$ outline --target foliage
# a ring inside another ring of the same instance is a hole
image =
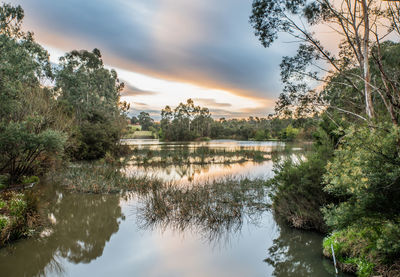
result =
[[[35,42],[31,33],[24,33],[20,30],[24,13],[20,6],[14,7],[8,4],[3,4],[0,9],[0,125],[0,174],[9,176],[8,184],[18,183],[22,177],[27,174],[41,173],[43,169],[49,166],[49,161],[61,155],[64,149],[68,120],[63,118],[63,112],[54,97],[52,90],[41,85],[46,81],[52,81],[52,72],[48,54],[40,45]]]
[[[126,123],[123,113],[126,106],[121,106],[119,101],[120,93],[124,85],[120,83],[116,71],[105,69],[99,49],[95,49],[91,52],[83,50],[79,51],[73,51],[60,58],[60,67],[56,74],[56,89],[60,95],[58,99],[65,107],[66,110],[71,110],[75,118],[75,123],[77,127],[73,135],[75,147],[69,148],[69,152],[77,159],[96,159],[104,157],[105,153],[115,148],[122,134],[122,131]]]
[[[39,167],[38,158],[43,154],[55,154],[63,150],[63,146],[66,139],[63,133],[49,129],[36,134],[30,127],[28,122],[16,123],[10,122],[9,124],[0,126],[0,153],[2,154],[0,159],[2,167],[1,170],[10,174],[11,176],[10,182],[15,183],[22,176],[32,172],[35,168]]]
[[[302,139],[312,139],[312,133],[315,129],[315,120],[318,118],[299,118],[295,119],[285,118],[262,118],[250,116],[248,119],[228,119],[222,118],[218,120],[212,119],[208,109],[197,106],[194,106],[193,100],[189,99],[186,104],[181,103],[177,108],[171,109],[168,105],[161,113],[161,123],[160,138],[164,140],[177,141],[188,141],[208,137],[214,139],[225,139],[256,140],[260,141],[270,139],[293,140],[301,136]]]
[[[326,164],[332,157],[337,140],[337,126],[333,126],[327,117],[323,117],[319,124],[317,131],[314,134],[314,140],[313,151],[303,156],[291,157],[287,157],[274,165],[274,170],[275,176],[269,180],[269,184],[272,188],[272,194],[273,208],[276,214],[296,228],[313,229],[323,232],[327,231],[327,227],[324,221],[323,216],[320,210],[322,206],[337,200],[323,190],[324,186],[323,177],[326,172]],[[288,129],[293,128],[289,125]]]
[[[338,229],[357,223],[362,223],[364,219],[373,218],[385,218],[391,221],[400,211],[400,204],[397,200],[400,196],[399,184],[400,176],[400,161],[399,150],[400,132],[399,128],[394,126],[387,128],[383,126],[380,128],[372,129],[364,127],[358,128],[353,127],[348,130],[342,141],[342,145],[335,153],[335,158],[327,165],[327,172],[324,178],[326,184],[325,191],[329,193],[345,199],[338,205],[330,206],[325,209],[325,216],[328,225]]]
[[[161,112],[161,139],[169,141],[189,141],[198,138],[210,136],[212,119],[208,108],[203,108],[199,106],[195,106],[192,99],[188,99],[186,104],[180,103],[173,111],[168,105]]]
[[[388,33],[400,35],[399,14],[400,7],[396,2],[390,1],[383,5],[381,1],[375,0],[352,1],[306,0],[291,1],[287,0],[254,0],[250,21],[255,30],[255,34],[259,39],[264,47],[268,47],[283,33],[290,35],[300,42],[297,53],[292,57],[284,57],[281,64],[281,78],[284,84],[284,91],[280,96],[276,106],[276,111],[283,115],[295,115],[320,113],[329,108],[354,116],[365,121],[376,119],[375,107],[383,108],[378,113],[383,114],[394,122],[398,123],[397,117],[400,112],[398,102],[399,89],[398,78],[393,76],[391,66],[384,49],[386,45],[382,42]],[[356,92],[356,102],[351,103],[358,107],[354,110],[334,105],[325,98],[318,86],[322,87],[334,83],[348,91]],[[328,26],[337,37],[337,47],[339,51],[328,51],[332,46],[324,43],[313,30],[321,26]]]
[[[325,191],[339,198],[340,202],[328,205],[323,209],[324,217],[328,225],[336,231],[327,240],[325,247],[327,249],[327,243],[333,243],[342,262],[356,265],[357,273],[361,276],[369,276],[374,272],[381,270],[387,274],[392,269],[385,265],[394,263],[400,259],[400,244],[396,243],[400,240],[400,221],[399,217],[400,207],[398,203],[400,181],[399,160],[399,151],[400,131],[398,127],[391,125],[381,125],[376,128],[360,127],[350,127],[341,141],[341,146],[335,152],[334,158],[328,163],[327,170],[324,176]]]
[[[24,193],[10,192],[3,192],[0,196],[0,246],[3,246],[6,242],[28,236],[30,235],[33,229],[37,224],[37,203],[32,193],[28,192]]]
[[[371,276],[383,270],[389,276],[394,276],[399,273],[396,269],[389,269],[387,265],[389,265],[398,258],[399,244],[397,243],[400,238],[400,225],[390,221],[379,220],[372,222],[370,226],[364,225],[353,225],[342,230],[333,232],[331,235],[324,239],[323,246],[325,255],[331,258],[331,245],[333,246],[337,260],[341,263],[342,269],[355,273],[359,276]],[[398,255],[392,255],[395,251]]]
[[[325,166],[329,155],[320,152],[309,154],[304,161],[299,156],[297,162],[290,158],[282,163],[275,166],[274,171],[276,175],[268,182],[274,191],[272,195],[273,204],[273,208],[275,212],[293,226],[297,228],[308,229],[314,229],[323,232],[327,230],[320,208],[331,201],[329,195],[323,191],[322,177],[325,172]]]
[[[299,132],[299,130],[295,128],[292,127],[292,125],[288,125],[282,132],[281,137],[283,140],[292,141],[298,136]]]
[[[143,131],[149,131],[150,127],[152,127],[154,124],[154,120],[150,117],[149,113],[145,112],[141,112],[138,117],[138,123],[140,124]]]
[[[31,176],[29,177],[28,177],[22,180],[23,185],[24,184],[28,184],[40,182],[38,181],[40,180],[38,176]]]

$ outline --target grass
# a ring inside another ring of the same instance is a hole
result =
[[[150,178],[145,176],[141,177],[136,176],[128,177],[123,174],[117,166],[98,163],[82,163],[80,164],[75,164],[71,167],[65,168],[62,172],[58,172],[53,178],[64,186],[69,190],[86,193],[117,193],[123,191],[140,191],[144,189],[148,189],[160,187],[162,183],[162,181],[155,178]]]
[[[139,213],[143,228],[153,228],[157,227],[163,229],[167,227],[181,231],[188,230],[197,232],[210,241],[218,240],[230,233],[239,231],[245,219],[254,219],[268,208],[265,201],[266,193],[263,180],[252,180],[227,177],[222,179],[183,187],[170,183],[156,191],[151,190],[141,198],[141,205]]]
[[[129,192],[139,198],[140,208],[140,221],[142,227],[159,227],[164,228],[168,226],[174,229],[183,230],[188,229],[201,231],[201,234],[211,240],[220,238],[229,231],[238,231],[246,218],[251,218],[268,208],[265,201],[266,197],[265,182],[259,179],[253,180],[242,178],[227,177],[222,179],[184,186],[173,182],[164,182],[159,179],[151,177],[125,176],[118,167],[106,165],[86,164],[72,166],[59,175],[59,181],[69,190],[87,193],[114,193]]]
[[[152,131],[146,131],[136,130],[138,131],[130,132],[128,133],[123,136],[123,139],[132,139],[149,138],[155,138],[155,136]]]
[[[172,149],[168,148],[155,150],[149,149],[133,148],[131,152],[130,161],[131,164],[142,165],[146,166],[178,164],[223,164],[250,161],[254,161],[259,162],[271,159],[273,153],[269,152],[253,150],[235,150],[215,149],[211,149],[207,147],[202,147],[191,149],[183,147],[181,148]]]

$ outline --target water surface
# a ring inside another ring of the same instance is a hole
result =
[[[132,195],[103,195],[70,193],[63,190],[61,185],[49,182],[40,188],[42,195],[48,204],[46,210],[52,224],[41,236],[16,242],[0,250],[0,271],[3,276],[169,276],[230,276],[334,276],[334,269],[330,261],[323,258],[321,252],[322,236],[312,232],[305,232],[289,228],[275,219],[272,213],[267,209],[263,209],[258,212],[249,212],[245,209],[228,225],[215,214],[216,220],[220,226],[210,227],[197,220],[190,221],[182,228],[167,220],[162,224],[150,222],[144,214],[151,214],[151,210],[143,209],[151,198]],[[128,167],[127,172],[150,172],[167,180],[180,180],[187,183],[204,180],[221,178],[225,175],[234,176],[248,176],[252,178],[267,178],[272,177],[273,159],[259,163],[251,162],[226,165],[220,164],[173,166],[150,168],[134,166]],[[153,141],[128,141],[134,147],[167,147],[172,150],[178,147],[214,147],[234,149],[242,147],[263,149],[263,151],[278,150],[283,155],[288,155],[287,150],[300,151],[305,148],[297,145],[284,147],[280,142],[251,142],[213,141],[205,143],[179,144],[164,144]]]

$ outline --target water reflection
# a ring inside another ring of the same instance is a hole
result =
[[[334,269],[331,262],[322,256],[321,250],[322,244],[322,236],[313,232],[298,230],[291,228],[285,223],[278,218],[274,217],[279,227],[278,237],[273,240],[273,244],[268,250],[268,257],[263,261],[274,267],[273,276],[282,277],[297,277],[320,276],[349,276],[342,273],[335,275]]]
[[[58,190],[46,191],[46,193],[51,193],[45,196],[52,200],[49,206],[48,211],[53,223],[46,237],[35,239],[23,240],[11,245],[0,252],[0,267],[2,276],[44,276],[51,273],[62,274],[63,268],[61,260],[64,259],[71,263],[89,263],[102,255],[104,248],[106,244],[114,233],[118,232],[119,226],[124,217],[121,212],[118,195],[107,195],[103,196],[95,195],[91,195],[67,194]]]
[[[249,178],[262,178],[267,179],[272,176],[272,165],[276,161],[283,155],[290,155],[294,153],[301,153],[310,148],[310,144],[285,144],[281,142],[273,141],[260,142],[248,141],[214,140],[208,142],[168,143],[160,142],[157,140],[125,140],[125,143],[131,145],[134,150],[139,150],[132,157],[124,171],[127,175],[152,176],[168,181],[173,181],[183,183],[195,183],[222,178],[224,176],[245,176]],[[144,164],[137,161],[147,160]]]
[[[273,217],[266,204],[267,191],[257,178],[265,179],[272,175],[272,167],[276,157],[291,154],[290,150],[277,153],[271,160],[260,163],[250,162],[234,164],[188,165],[145,168],[128,167],[133,175],[142,170],[155,174],[164,174],[164,179],[177,179],[176,185],[167,184],[163,187],[151,188],[134,194],[118,195],[80,194],[67,193],[50,182],[44,189],[44,196],[49,202],[46,210],[54,223],[46,236],[20,241],[0,251],[0,275],[5,276],[139,276],[231,276],[276,276],[280,277],[303,276],[334,276],[332,264],[321,256],[321,235],[291,229]],[[249,147],[254,142],[248,142],[239,147]],[[238,181],[239,176],[248,176],[247,180]],[[166,148],[181,147],[176,145],[162,145]],[[273,147],[261,143],[255,147]],[[228,142],[227,147],[235,147],[234,143]],[[227,176],[234,176],[233,179],[222,179]],[[195,186],[198,180],[203,185]],[[160,147],[158,143],[150,147]],[[196,145],[187,147],[200,147]]]
[[[170,165],[166,166],[154,166],[150,167],[138,166],[127,166],[123,171],[129,176],[135,175],[138,176],[152,176],[167,181],[173,181],[177,183],[199,183],[223,178],[225,176],[245,176],[251,179],[261,178],[266,179],[270,178],[272,174],[273,161],[256,162],[248,161],[248,162],[229,164],[205,164],[201,165],[195,164]]]
[[[255,223],[259,220],[262,213],[268,209],[266,195],[267,191],[262,180],[238,179],[231,179],[229,178],[206,183],[200,186],[187,186],[169,185],[141,196],[139,202],[137,216],[140,226],[144,229],[170,229],[182,232],[189,231],[198,233],[209,242],[217,241],[223,238],[227,239],[240,230],[245,220]]]

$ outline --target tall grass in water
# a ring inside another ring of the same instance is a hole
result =
[[[85,163],[81,163],[65,169],[61,172],[58,172],[57,176],[52,176],[54,179],[69,190],[78,192],[91,193],[116,193],[126,191],[136,191],[141,192],[145,190],[158,188],[162,185],[162,181],[159,179],[146,176],[135,176],[127,177],[121,172],[120,167],[106,164]]]
[[[67,169],[60,180],[69,190],[92,193],[117,193],[130,191],[130,195],[137,197],[139,202],[139,215],[141,226],[148,228],[157,227],[164,228],[169,227],[173,229],[182,231],[188,229],[198,231],[209,239],[216,239],[232,231],[239,231],[245,219],[255,219],[263,211],[268,208],[266,198],[266,188],[265,183],[262,179],[251,180],[247,178],[240,178],[228,177],[196,184],[184,185],[173,182],[164,182],[160,179],[149,176],[127,176],[122,173],[119,168],[103,165],[84,164]]]
[[[160,164],[164,165],[175,164],[196,164],[219,163],[231,163],[249,161],[262,161],[270,159],[272,152],[253,150],[249,150],[243,149],[239,150],[211,149],[207,147],[202,147],[191,149],[187,147],[180,148],[176,148],[172,149],[168,148],[162,149],[144,149],[134,148],[131,152],[131,163],[141,165],[156,165]]]
[[[188,186],[180,186],[170,183],[159,190],[151,191],[140,198],[139,218],[143,228],[159,228],[164,229],[168,227],[179,231],[183,231],[189,229],[203,235],[207,240],[216,240],[222,238],[224,234],[228,234],[240,230],[245,219],[255,220],[264,211],[269,207],[266,204],[266,192],[263,180],[252,180],[245,178],[238,178],[226,177],[226,178]]]

